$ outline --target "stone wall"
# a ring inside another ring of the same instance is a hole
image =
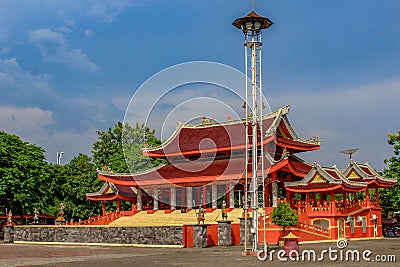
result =
[[[207,241],[207,226],[209,225],[201,224],[196,224],[198,225],[193,225],[193,233],[194,247],[197,247],[204,248],[208,246]]]
[[[232,245],[231,228],[231,222],[233,221],[218,221],[218,245],[221,246],[228,246]]]
[[[13,243],[14,241],[14,226],[5,226],[4,229],[4,243]]]
[[[105,243],[128,244],[168,245],[183,245],[183,228],[179,226],[149,227],[98,227],[92,226],[88,227],[78,226],[16,226],[14,229],[14,241],[45,242],[57,242],[80,243]]]

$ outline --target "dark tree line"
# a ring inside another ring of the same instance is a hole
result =
[[[98,140],[93,144],[92,157],[84,154],[77,155],[68,163],[64,165],[58,165],[47,162],[45,158],[45,152],[42,147],[23,141],[17,136],[0,131],[0,214],[5,215],[7,209],[12,211],[14,215],[33,214],[33,209],[37,208],[40,214],[52,215],[56,216],[59,210],[60,203],[65,203],[65,218],[82,219],[101,214],[101,204],[87,200],[85,194],[89,192],[94,192],[99,190],[104,183],[97,178],[97,170],[105,166],[115,172],[124,172],[145,170],[163,162],[159,161],[152,161],[142,156],[141,148],[146,144],[155,146],[162,143],[154,136],[155,132],[151,130],[143,124],[136,124],[135,127],[119,122],[107,131],[98,131]],[[123,149],[130,156],[125,160]]]

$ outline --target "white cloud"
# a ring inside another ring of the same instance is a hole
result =
[[[336,88],[318,92],[292,91],[272,97],[268,100],[274,107],[278,107],[290,103],[292,108],[288,117],[300,136],[307,137],[316,135],[323,140],[320,151],[304,154],[306,159],[312,161],[318,161],[325,165],[337,164],[343,167],[347,162],[348,158],[339,152],[349,146],[361,148],[359,152],[354,156],[357,161],[368,161],[380,171],[384,166],[383,160],[392,155],[392,149],[386,142],[388,132],[397,132],[400,128],[400,121],[398,117],[400,110],[398,103],[400,99],[400,80],[391,80],[378,83],[348,88]]]
[[[46,95],[52,94],[49,82],[50,77],[46,74],[33,74],[21,68],[21,67],[15,58],[5,59],[0,59],[0,88],[3,93],[6,92],[16,97],[21,97],[39,93],[37,92],[48,94]],[[3,99],[5,96],[3,94]]]
[[[64,64],[76,69],[86,70],[93,71],[98,71],[100,68],[91,61],[88,56],[84,54],[81,50],[70,47],[63,35],[48,29],[38,29],[30,32],[30,41],[36,45],[40,50],[43,59],[49,62],[59,63]]]
[[[90,29],[88,29],[84,30],[84,32],[85,36],[90,37],[92,36],[94,32]]]
[[[71,131],[51,131],[49,130],[55,122],[53,112],[48,110],[43,110],[37,107],[14,107],[0,106],[0,120],[1,130],[11,134],[15,134],[21,137],[25,141],[41,146],[46,150],[47,159],[52,162],[56,162],[56,152],[61,149],[64,153],[64,157],[63,162],[66,163],[79,153],[90,154],[91,147],[97,136],[95,128],[88,129],[82,132]]]
[[[135,4],[136,1],[125,0],[121,1],[117,1],[97,0],[90,0],[89,3],[87,13],[90,16],[94,18],[101,18],[105,21],[108,22],[112,22],[116,16],[120,13],[126,8]]]
[[[0,107],[0,123],[2,130],[15,134],[27,137],[28,136],[37,136],[38,134],[42,134],[44,127],[45,127],[54,123],[53,113],[51,111],[43,110],[39,108],[35,107],[28,107],[24,108],[16,107]]]
[[[9,53],[11,49],[9,48],[2,48],[0,51],[0,55],[3,55]]]

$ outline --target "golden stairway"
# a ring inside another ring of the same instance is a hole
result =
[[[147,211],[143,211],[139,212],[132,216],[125,216],[118,219],[109,224],[109,226],[179,226],[191,224],[197,224],[196,213],[199,210],[192,210],[186,213],[182,213],[179,209],[170,213],[165,213],[162,209],[152,214],[148,214]],[[217,220],[222,220],[221,211],[219,208],[210,212],[205,213],[205,224],[218,224]],[[234,224],[240,224],[239,218],[242,217],[243,209],[234,209],[228,212],[228,220],[232,220]]]

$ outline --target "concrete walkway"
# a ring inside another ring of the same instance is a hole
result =
[[[275,253],[273,261],[260,261],[255,257],[250,256],[246,257],[241,256],[242,246],[224,247],[215,247],[202,249],[150,248],[118,247],[86,246],[29,245],[0,243],[0,266],[83,266],[116,266],[120,267],[127,266],[225,266],[233,267],[238,266],[292,266],[293,264],[297,266],[365,266],[399,266],[400,258],[400,239],[388,239],[369,241],[350,241],[347,247],[342,251],[353,250],[359,250],[361,254],[363,251],[368,249],[372,251],[371,262],[366,262],[361,259],[360,262],[332,261],[330,261],[327,254],[323,262],[298,261],[279,262]],[[322,249],[338,249],[336,243],[321,243],[319,244],[313,244],[301,245],[301,251],[315,249],[318,257]],[[375,256],[378,255],[394,255],[397,262],[375,262]],[[270,249],[279,249],[271,247]]]

